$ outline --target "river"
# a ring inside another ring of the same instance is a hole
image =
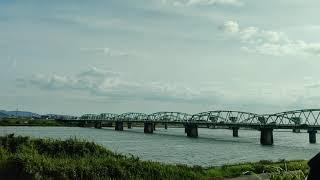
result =
[[[239,138],[232,137],[232,130],[220,129],[209,129],[203,128],[199,129],[199,138],[187,138],[183,128],[169,128],[166,130],[158,127],[154,134],[143,134],[143,128],[126,129],[123,131],[116,131],[112,128],[95,129],[93,128],[67,127],[11,127],[0,127],[0,135],[12,133],[19,135],[25,135],[35,137],[46,137],[60,139],[64,139],[72,137],[93,141],[106,147],[116,152],[124,154],[131,154],[146,160],[158,161],[168,163],[179,163],[191,165],[212,166],[244,162],[264,160],[274,160],[285,159],[289,160],[296,159],[309,159],[320,151],[320,144],[309,144],[308,139],[308,134],[304,130],[300,133],[292,133],[291,131],[277,130],[274,131],[274,146],[262,146],[259,141],[260,131],[239,129]]]

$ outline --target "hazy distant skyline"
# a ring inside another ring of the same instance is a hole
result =
[[[306,108],[319,108],[320,98],[319,90],[320,86],[320,44],[319,1],[284,0],[263,2],[250,0],[89,0],[0,0],[0,6],[0,109],[13,110],[17,108],[40,113],[53,113],[74,114],[110,112],[117,113],[132,112],[180,111],[189,113],[225,109],[264,113]]]

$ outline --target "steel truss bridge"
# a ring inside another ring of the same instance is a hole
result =
[[[153,133],[155,126],[161,124],[165,126],[166,129],[169,124],[177,124],[185,126],[185,133],[190,137],[198,137],[198,127],[226,127],[232,129],[234,137],[238,137],[238,132],[239,128],[247,128],[261,130],[261,135],[260,140],[262,144],[268,145],[273,144],[273,129],[293,129],[293,132],[300,132],[300,129],[308,130],[309,136],[309,143],[316,143],[316,134],[320,127],[320,109],[302,109],[298,110],[288,111],[271,114],[259,114],[247,112],[237,111],[220,110],[203,112],[195,114],[190,114],[179,112],[158,112],[150,114],[130,112],[121,114],[106,113],[98,114],[85,114],[79,117],[75,117],[66,119],[60,119],[63,121],[80,123],[83,127],[93,123],[96,128],[100,128],[106,124],[114,124],[116,130],[123,131],[123,124],[126,123],[130,129],[134,123],[144,124],[144,133]]]

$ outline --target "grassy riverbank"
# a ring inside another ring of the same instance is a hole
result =
[[[5,137],[0,137],[0,177],[7,178],[42,179],[222,179],[225,177],[234,177],[250,172],[253,174],[268,173],[276,173],[281,176],[274,176],[274,178],[283,177],[282,173],[290,171],[299,171],[298,175],[293,175],[297,178],[299,174],[302,178],[307,170],[306,161],[283,161],[274,163],[269,161],[263,161],[256,163],[249,163],[233,165],[227,165],[220,167],[205,168],[198,166],[191,167],[184,165],[172,165],[140,160],[136,157],[117,154],[108,150],[101,146],[96,144],[75,139],[71,139],[63,141],[50,139],[35,139],[27,137],[19,137],[7,136]]]

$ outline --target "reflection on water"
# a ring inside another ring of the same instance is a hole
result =
[[[308,135],[306,132],[298,133],[293,133],[290,131],[274,131],[274,146],[261,146],[259,142],[260,135],[259,131],[249,130],[239,130],[239,138],[232,138],[232,130],[218,129],[199,129],[199,138],[188,138],[184,133],[184,128],[170,128],[166,130],[158,128],[153,134],[144,134],[142,128],[125,129],[124,131],[115,131],[111,128],[98,129],[90,128],[66,127],[0,127],[0,134],[5,134],[12,133],[37,137],[46,137],[63,139],[71,137],[75,137],[92,141],[103,145],[116,152],[127,154],[132,154],[146,160],[159,161],[169,163],[180,163],[192,165],[200,165],[205,166],[220,165],[228,163],[233,163],[264,160],[293,159],[309,159],[320,151],[320,144],[309,144],[308,139]]]

